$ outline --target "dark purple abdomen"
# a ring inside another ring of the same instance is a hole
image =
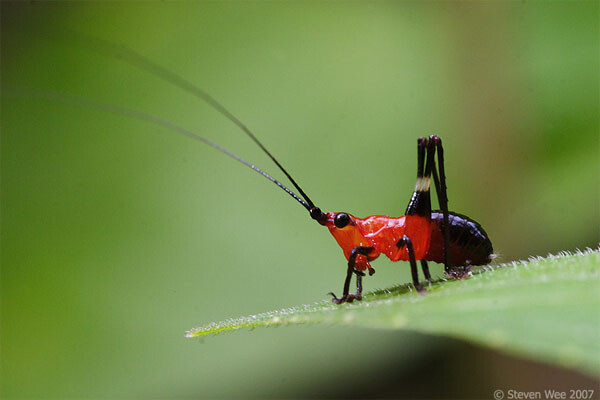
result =
[[[490,263],[492,258],[493,250],[492,244],[486,233],[480,224],[463,215],[452,212],[449,212],[450,262],[451,266],[478,265],[484,265]],[[426,260],[440,263],[444,263],[444,239],[441,229],[441,225],[443,221],[443,215],[441,211],[432,211],[431,218],[431,226],[432,230],[430,246],[428,252],[425,257]]]

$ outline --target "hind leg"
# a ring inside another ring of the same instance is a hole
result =
[[[438,160],[437,167],[434,164],[432,170],[438,201],[443,214],[443,222],[441,227],[444,240],[444,268],[446,273],[450,275],[452,268],[450,264],[450,251],[449,220],[448,201],[444,162],[444,153],[441,138],[432,134],[430,137],[430,141],[436,146]]]

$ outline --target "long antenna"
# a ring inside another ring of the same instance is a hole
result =
[[[204,101],[209,105],[236,125],[254,141],[270,158],[286,176],[306,201],[309,206],[309,210],[315,208],[314,204],[311,200],[286,170],[256,137],[247,126],[215,99],[203,90],[193,84],[179,75],[155,63],[132,49],[122,45],[118,45],[98,38],[86,35],[82,35],[87,40],[86,47],[92,43],[95,48],[153,75],[173,85],[178,87]]]
[[[131,118],[149,122],[168,129],[204,143],[210,146],[245,165],[277,185],[307,209],[312,214],[314,207],[307,203],[304,199],[297,195],[276,179],[258,167],[221,146],[191,131],[177,125],[169,121],[156,116],[139,111],[111,104],[93,100],[80,96],[50,91],[41,91],[4,85],[4,89],[25,95],[38,97],[73,105],[91,107],[115,114],[123,115]]]

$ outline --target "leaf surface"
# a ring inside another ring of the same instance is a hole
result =
[[[363,301],[339,306],[327,301],[284,309],[213,323],[188,331],[185,337],[196,337],[248,328],[297,324],[339,324],[377,329],[405,329],[430,334],[449,336],[476,343],[516,355],[560,365],[596,375],[600,372],[600,254],[597,249],[583,252],[569,253],[488,267],[473,272],[473,276],[462,280],[441,280],[430,284],[425,295],[420,295],[408,285],[399,286],[366,294]]]

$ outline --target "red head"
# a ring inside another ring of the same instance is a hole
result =
[[[373,247],[375,243],[373,235],[373,218],[369,217],[365,219],[356,218],[350,214],[342,212],[336,213],[331,212],[321,213],[315,219],[322,225],[327,227],[335,239],[342,249],[346,259],[349,259],[353,249],[358,246],[367,247]],[[362,270],[371,269],[368,262],[376,258],[380,252],[376,247],[367,257],[360,255],[357,257],[355,267]]]
[[[374,248],[367,257],[359,256],[357,260],[356,267],[363,270],[371,267],[368,263],[383,253],[393,261],[409,258],[405,251],[397,246],[398,241],[407,233],[407,220],[411,217],[404,216],[393,218],[381,215],[375,215],[364,218],[357,218],[347,213],[322,213],[319,209],[310,215],[322,225],[327,227],[344,252],[345,258],[349,259],[353,249],[358,246]],[[415,243],[415,249],[421,253],[427,249],[421,249],[420,243]],[[413,217],[411,226],[422,219],[418,217]],[[419,226],[420,230],[427,231],[426,227]]]

